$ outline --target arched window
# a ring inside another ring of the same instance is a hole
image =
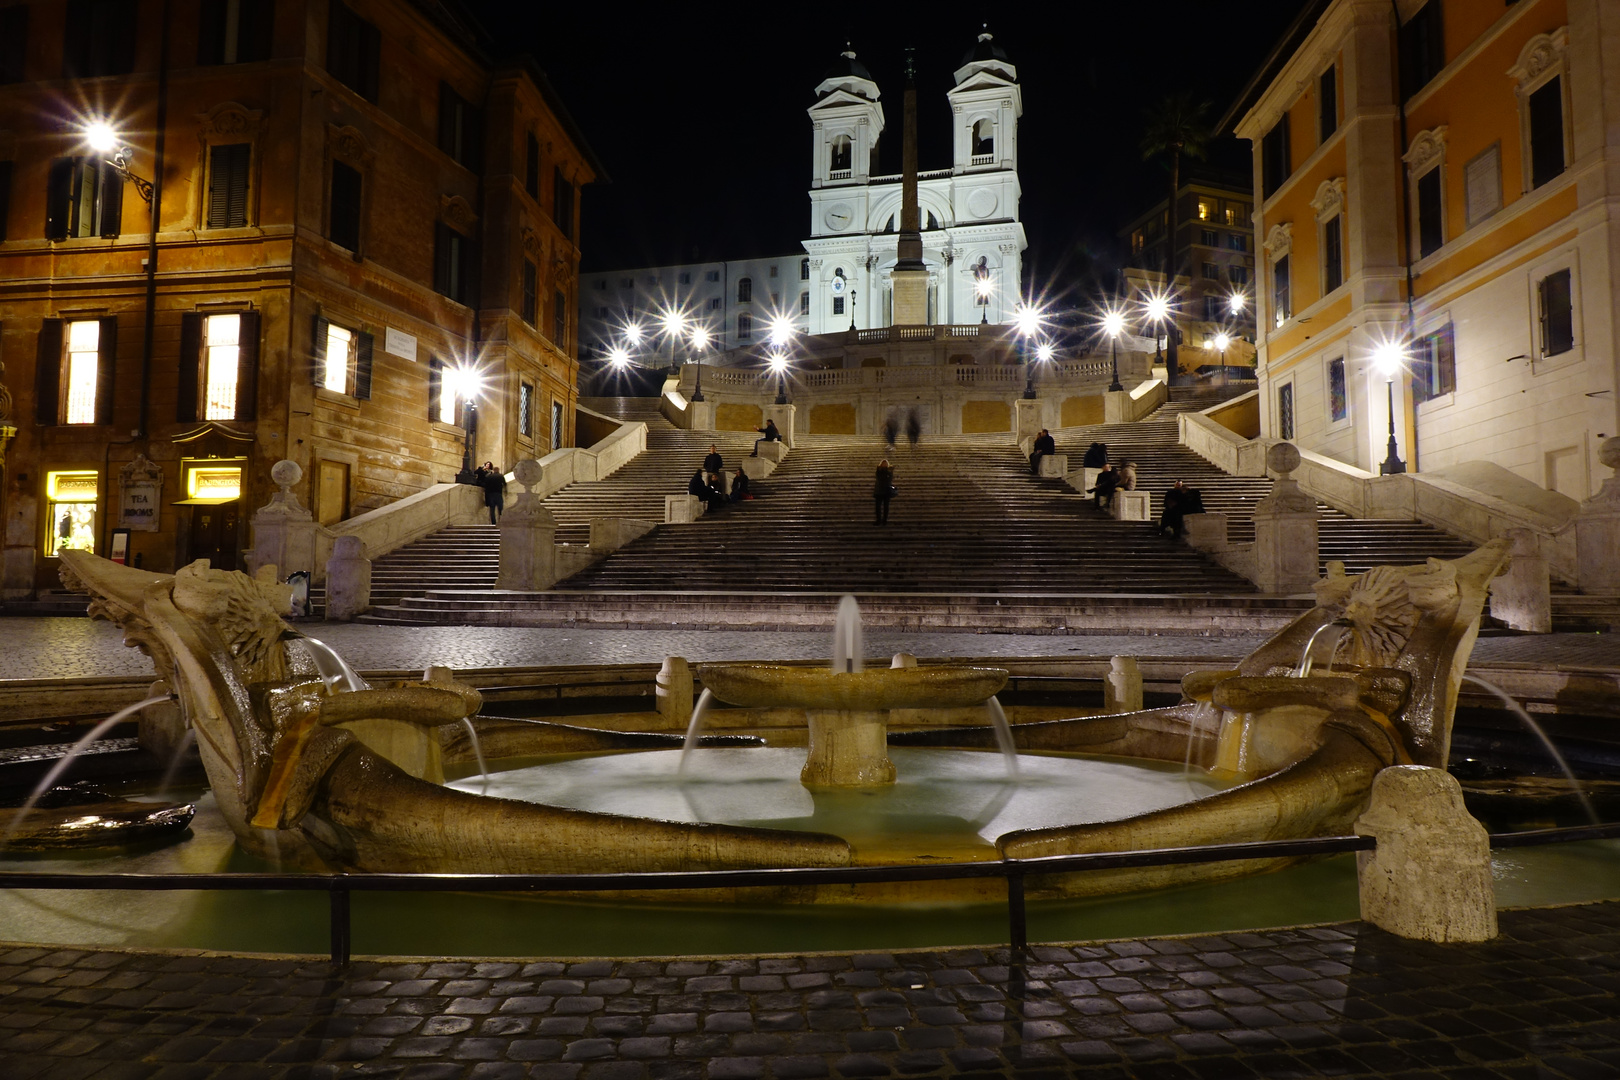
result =
[[[940,227],[936,215],[932,212],[928,212],[926,228],[930,230],[938,229]]]
[[[830,163],[829,168],[832,173],[847,172],[851,171],[852,151],[852,142],[849,136],[841,134],[834,137],[831,144]]]
[[[751,315],[747,313],[740,313],[737,318],[737,336],[738,340],[746,340],[752,337],[753,320]]]
[[[972,130],[972,156],[976,158],[983,156],[989,156],[994,154],[994,122],[987,117],[976,121]]]
[[[884,228],[884,233],[890,233],[894,232],[895,220],[894,214],[889,216]]]
[[[747,277],[743,277],[738,280],[737,287],[737,301],[740,303],[751,302],[752,294],[752,285],[751,278]]]

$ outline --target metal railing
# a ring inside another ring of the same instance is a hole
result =
[[[1354,835],[1042,857],[948,864],[583,874],[281,874],[277,873],[125,874],[39,873],[0,871],[0,888],[25,890],[192,891],[300,891],[328,893],[330,958],[333,966],[347,966],[352,954],[351,896],[354,892],[605,893],[864,884],[1004,878],[1007,891],[1008,939],[1016,961],[1029,950],[1026,879],[1068,873],[1265,859],[1302,858],[1374,850],[1376,838]],[[1492,849],[1620,837],[1620,823],[1490,835]]]

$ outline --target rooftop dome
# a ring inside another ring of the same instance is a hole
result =
[[[824,81],[829,80],[852,77],[870,80],[871,76],[867,68],[857,59],[856,54],[850,46],[846,43],[846,49],[840,53],[839,59],[828,69],[824,76]]]
[[[997,61],[1010,62],[1010,58],[1004,49],[994,43],[993,36],[987,29],[978,35],[976,44],[965,53],[959,66],[965,66],[976,62]]]

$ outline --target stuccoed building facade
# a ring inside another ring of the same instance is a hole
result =
[[[354,516],[453,477],[463,461],[464,365],[482,371],[475,455],[506,465],[571,442],[574,410],[578,191],[600,172],[537,67],[492,61],[478,30],[451,5],[393,0],[93,0],[0,5],[0,396],[3,457],[4,597],[18,600],[55,585],[60,547],[92,548],[162,572],[200,557],[235,568],[252,512],[275,492],[270,466],[289,457],[304,469],[295,493],[326,524]],[[128,156],[91,146],[84,132],[95,120],[111,124]]]
[[[1387,461],[1391,411],[1400,464],[1428,473],[1482,460],[1575,500],[1594,494],[1607,474],[1597,460],[1598,445],[1618,431],[1615,341],[1620,240],[1615,221],[1613,163],[1620,147],[1620,8],[1608,0],[1523,0],[1505,4],[1454,0],[1318,0],[1307,8],[1285,46],[1234,109],[1236,132],[1254,144],[1261,417],[1264,433],[1372,472]],[[1403,370],[1378,367],[1381,345],[1401,349]]]

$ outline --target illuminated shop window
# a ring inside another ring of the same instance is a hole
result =
[[[47,472],[46,483],[49,526],[43,551],[47,557],[54,557],[64,548],[91,551],[95,550],[98,489],[98,473],[92,470]]]
[[[222,466],[208,465],[197,465],[187,469],[187,499],[212,502],[226,502],[240,498],[241,470],[239,465]]]
[[[204,420],[230,420],[236,417],[237,388],[239,369],[239,341],[241,317],[237,314],[209,316],[206,320],[205,333],[206,407]]]

